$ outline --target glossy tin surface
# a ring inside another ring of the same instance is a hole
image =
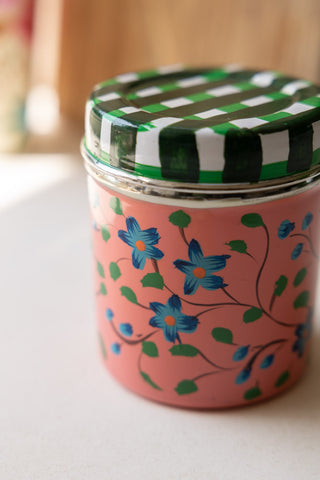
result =
[[[304,81],[285,78],[273,72],[231,72],[226,69],[204,71],[171,73],[157,73],[154,86],[144,82],[154,82],[155,73],[128,74],[98,87],[93,93],[87,109],[83,154],[89,175],[89,193],[92,216],[99,340],[104,360],[111,373],[128,388],[148,398],[172,405],[196,408],[217,408],[248,404],[276,395],[292,385],[303,374],[309,349],[319,258],[319,211],[320,203],[318,106],[320,90]],[[149,129],[142,127],[146,113],[165,115],[159,106],[150,108],[155,96],[170,95],[173,101],[183,88],[185,98],[195,95],[186,106],[193,109],[212,107],[226,112],[210,111],[205,120],[216,124],[203,125],[204,118],[181,118],[181,106],[171,102],[170,115],[177,120],[169,126],[160,123]],[[138,102],[135,111],[109,103],[123,101],[124,94],[130,101]],[[258,126],[252,120],[257,104],[262,109]],[[122,98],[111,99],[111,85]],[[265,99],[280,89],[281,97]],[[215,95],[207,99],[208,89],[215,89]],[[103,101],[95,101],[104,94]]]

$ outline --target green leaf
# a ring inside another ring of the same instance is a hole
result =
[[[244,393],[244,399],[247,400],[252,400],[260,396],[262,393],[259,387],[254,387],[248,390]]]
[[[178,394],[179,395],[183,395],[192,393],[197,391],[199,389],[193,380],[184,380],[180,382],[179,382],[175,390]]]
[[[142,371],[140,371],[140,373],[143,379],[151,386],[155,389],[159,390],[163,390],[154,382],[153,382],[148,374]]]
[[[106,295],[107,293],[106,287],[105,287],[104,283],[100,283],[100,292],[102,295]]]
[[[191,217],[183,211],[181,210],[179,210],[174,212],[169,216],[169,220],[172,224],[181,228],[185,228],[189,225],[191,221]]]
[[[307,305],[309,300],[309,291],[303,291],[302,293],[298,295],[293,304],[295,309],[308,306]]]
[[[106,242],[110,239],[111,236],[108,228],[106,225],[102,225],[101,228],[101,232],[103,240]]]
[[[107,357],[107,354],[104,343],[102,336],[99,331],[98,336],[98,338],[101,351],[104,359],[108,358]]]
[[[146,341],[142,342],[142,352],[148,356],[151,357],[158,357],[159,355],[157,345],[153,342],[149,341]]]
[[[195,357],[199,352],[199,350],[195,347],[191,345],[185,344],[179,344],[175,345],[170,349],[169,350],[173,356],[178,356]]]
[[[164,280],[161,274],[154,272],[155,273],[150,273],[145,275],[142,279],[141,282],[144,288],[145,287],[151,287],[161,289],[163,289],[164,285]]]
[[[242,216],[241,221],[242,224],[250,228],[254,228],[265,225],[264,224],[264,223],[261,216],[259,214],[255,213],[250,213]]]
[[[233,251],[237,251],[235,252],[246,254],[247,252],[247,245],[245,241],[241,240],[233,240],[228,243],[226,243],[231,249]]]
[[[214,339],[220,343],[231,344],[233,343],[233,334],[231,331],[231,330],[221,327],[217,327],[213,329],[211,333]]]
[[[122,295],[129,301],[135,304],[137,304],[137,299],[136,295],[130,287],[122,286],[120,289]]]
[[[281,296],[287,285],[288,281],[287,277],[283,275],[281,275],[277,281],[275,283],[274,295],[279,296],[277,297]]]
[[[251,307],[249,310],[245,311],[243,315],[243,319],[244,323],[249,323],[253,322],[257,320],[261,317],[263,313],[261,309],[256,307]]]
[[[103,278],[105,278],[104,269],[101,263],[99,262],[97,262],[97,268],[99,275]]]
[[[294,282],[293,280],[293,285],[296,287],[300,285],[304,279],[307,273],[307,269],[305,268],[301,268],[303,269],[299,270],[295,277]]]
[[[123,215],[123,212],[121,203],[119,199],[120,198],[115,197],[111,197],[110,202],[109,204],[112,210],[118,215]]]
[[[120,269],[117,264],[118,263],[112,262],[111,262],[109,266],[109,269],[110,275],[113,280],[117,280],[121,275],[121,273]]]
[[[283,384],[287,382],[287,381],[290,377],[290,372],[287,370],[280,375],[275,383],[275,386],[278,387],[282,386]]]

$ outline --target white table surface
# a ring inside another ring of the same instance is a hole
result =
[[[10,164],[0,159],[0,191],[7,190],[7,195],[0,196],[0,424],[0,478],[4,480],[133,480],[137,479],[186,480],[320,480],[320,329],[318,320],[314,332],[313,352],[308,373],[294,389],[274,400],[246,408],[223,411],[204,412],[181,410],[155,404],[126,391],[112,379],[101,364],[97,346],[94,313],[90,233],[85,177],[80,160],[62,157],[33,158],[29,156],[23,169],[21,159]],[[18,170],[22,175],[24,188],[16,186]]]

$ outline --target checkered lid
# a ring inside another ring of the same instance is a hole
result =
[[[106,165],[140,176],[154,179],[212,184],[231,183],[251,183],[291,176],[296,173],[312,171],[320,165],[320,88],[307,81],[286,76],[277,72],[245,70],[234,67],[207,69],[187,69],[180,66],[168,66],[145,72],[123,74],[96,86],[87,102],[85,118],[85,147],[89,153],[102,168]]]

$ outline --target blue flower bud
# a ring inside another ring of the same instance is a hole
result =
[[[107,308],[105,313],[106,317],[109,321],[113,321],[112,320],[114,316],[114,315],[113,311],[109,308]]]
[[[291,258],[292,260],[296,260],[300,255],[302,253],[303,247],[303,243],[298,243],[294,249],[291,254]]]
[[[287,238],[289,234],[293,231],[295,227],[295,223],[288,220],[284,220],[280,225],[278,231],[278,237],[281,239]]]
[[[247,368],[245,369],[239,373],[235,380],[235,383],[239,385],[247,381],[249,378],[251,374],[251,368]]]
[[[304,218],[302,224],[302,230],[306,230],[311,223],[313,219],[313,214],[310,212],[308,212]]]
[[[265,369],[269,367],[273,364],[274,360],[274,354],[269,354],[271,355],[266,356],[262,362],[261,361],[260,367],[261,369]]]
[[[133,329],[131,324],[129,323],[122,323],[119,325],[119,329],[121,333],[125,336],[129,336],[128,337],[132,336],[133,332]]]
[[[118,343],[116,342],[111,345],[111,350],[114,354],[119,355],[121,351],[121,345]]]
[[[241,346],[234,352],[233,357],[232,356],[233,361],[240,361],[244,359],[247,355],[249,350],[249,346]]]

